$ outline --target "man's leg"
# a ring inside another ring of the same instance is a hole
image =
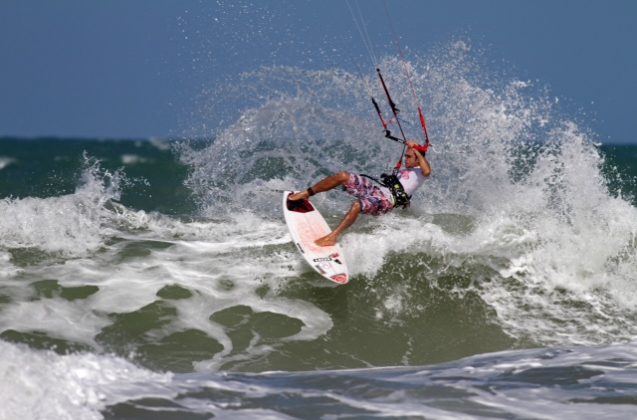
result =
[[[315,243],[320,246],[328,246],[336,244],[341,234],[350,226],[355,222],[361,210],[361,205],[359,201],[356,201],[340,223],[336,229],[329,234],[323,237],[316,240]]]
[[[350,175],[347,171],[343,171],[328,177],[320,181],[311,187],[315,194],[318,193],[327,191],[344,184],[349,180]],[[291,195],[287,198],[292,201],[309,199],[309,195],[308,191],[303,191]]]

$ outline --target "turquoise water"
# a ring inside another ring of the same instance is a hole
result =
[[[425,82],[415,87],[427,97],[433,147],[429,157],[434,173],[414,198],[412,208],[378,218],[362,217],[341,240],[353,279],[345,287],[333,287],[307,267],[290,241],[279,207],[279,189],[304,187],[321,176],[344,168],[369,173],[381,172],[396,159],[396,145],[381,138],[364,92],[351,97],[361,80],[340,71],[311,73],[294,69],[268,69],[242,81],[249,96],[272,76],[279,92],[263,103],[238,109],[241,116],[209,138],[197,140],[0,139],[0,346],[4,355],[0,368],[5,378],[2,413],[9,418],[207,418],[214,416],[314,418],[349,415],[353,417],[624,418],[634,412],[637,317],[636,200],[637,146],[595,146],[594,135],[555,110],[552,102],[519,80],[490,81],[466,78],[463,58],[453,64],[453,50],[438,74],[424,63],[413,63]],[[334,226],[350,204],[345,193],[335,191],[315,197],[314,203]]]

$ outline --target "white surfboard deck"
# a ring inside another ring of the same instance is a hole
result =
[[[342,251],[338,244],[331,246],[319,246],[314,243],[315,240],[330,233],[331,229],[318,211],[309,200],[295,201],[288,201],[287,198],[291,191],[284,191],[283,196],[283,213],[293,241],[309,265],[318,273],[327,279],[338,284],[347,284],[349,280],[349,275]]]

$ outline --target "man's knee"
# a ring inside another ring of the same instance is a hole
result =
[[[341,184],[345,183],[349,180],[350,176],[350,173],[346,171],[343,171],[339,172],[335,175],[338,179]]]

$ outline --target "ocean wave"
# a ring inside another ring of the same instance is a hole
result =
[[[433,174],[416,194],[409,211],[376,219],[362,220],[342,238],[352,272],[371,282],[378,278],[392,278],[391,293],[379,300],[377,318],[403,320],[425,305],[416,290],[437,283],[459,264],[466,272],[455,291],[476,294],[491,314],[488,318],[517,342],[537,344],[601,343],[625,340],[633,335],[634,305],[637,295],[634,278],[637,267],[635,248],[637,211],[628,200],[611,192],[603,170],[604,158],[594,141],[597,136],[565,115],[548,89],[533,82],[494,73],[486,68],[479,53],[460,41],[406,61],[386,56],[380,63],[411,137],[417,129],[408,124],[412,97],[402,66],[409,66],[415,91],[424,102],[432,139],[431,162]],[[325,175],[344,169],[375,174],[387,169],[399,155],[399,147],[383,139],[369,103],[369,88],[378,82],[371,77],[334,69],[314,71],[290,67],[270,67],[242,75],[238,83],[216,90],[210,99],[210,110],[223,103],[227,95],[246,99],[239,118],[217,129],[214,140],[204,147],[180,146],[180,159],[192,168],[187,184],[199,200],[202,214],[210,216],[248,210],[267,218],[280,218],[272,189],[303,189]],[[313,198],[323,214],[335,215],[332,224],[346,211],[350,198],[336,191]],[[405,260],[415,255],[419,262],[412,272],[405,271]]]
[[[121,173],[101,170],[98,162],[87,157],[80,184],[74,193],[69,195],[45,198],[28,197],[19,199],[7,198],[0,201],[0,210],[3,215],[0,225],[0,247],[5,249],[24,248],[35,248],[46,252],[59,253],[66,255],[83,255],[100,247],[104,233],[110,229],[104,223],[108,213],[107,204],[119,198]]]
[[[291,242],[280,213],[280,189],[304,188],[322,175],[345,168],[368,173],[378,173],[395,162],[397,147],[382,138],[369,107],[365,86],[373,81],[338,69],[315,71],[277,67],[258,70],[226,89],[250,92],[252,102],[235,122],[221,128],[213,142],[179,145],[180,159],[190,167],[187,183],[200,206],[199,212],[169,215],[135,209],[119,201],[129,186],[123,172],[105,171],[95,162],[84,165],[84,178],[73,193],[45,198],[6,198],[0,204],[4,217],[0,224],[0,337],[36,348],[82,349],[98,352],[106,351],[132,359],[149,369],[190,372],[216,370],[234,371],[303,370],[427,364],[458,359],[473,354],[525,347],[606,344],[630,341],[636,334],[635,238],[636,210],[623,196],[610,192],[602,167],[605,161],[589,132],[561,114],[548,93],[523,80],[494,78],[480,68],[470,49],[456,44],[429,57],[417,57],[411,64],[418,94],[426,98],[433,148],[429,155],[434,173],[414,198],[411,208],[379,218],[362,217],[341,239],[353,280],[345,287],[330,287],[306,265]],[[334,226],[349,206],[349,198],[340,191],[314,196],[313,202]],[[401,61],[387,57],[382,62],[398,103],[409,103]],[[160,184],[176,173],[165,171],[168,154],[156,154],[156,162],[128,167],[131,173],[145,166]],[[154,208],[171,208],[178,197],[159,186]],[[124,149],[110,155],[115,162],[137,149]]]
[[[1,413],[4,418],[103,419],[101,412],[110,404],[126,401],[132,396],[140,398],[145,397],[158,396],[170,398],[171,392],[162,391],[162,387],[170,384],[172,375],[151,372],[137,367],[124,359],[87,353],[62,355],[49,351],[36,351],[22,345],[11,344],[0,340],[0,347],[4,356],[0,366],[0,371],[6,380],[0,393]]]
[[[411,416],[444,419],[463,417],[478,418],[508,417],[579,418],[627,418],[634,412],[635,398],[626,388],[635,385],[636,343],[598,347],[570,347],[504,352],[480,355],[442,364],[412,367],[248,374],[228,373],[224,374],[206,373],[172,374],[149,371],[116,356],[82,353],[59,355],[49,351],[39,351],[0,341],[3,357],[0,370],[10,386],[0,394],[4,414],[12,418],[52,417],[61,419],[114,417],[211,416],[253,418],[268,416],[279,418],[305,417],[309,410],[317,416],[342,415],[346,413],[353,416]],[[42,376],[43,370],[51,374]]]
[[[17,162],[16,159],[10,157],[0,156],[0,170],[2,170],[13,164]]]

